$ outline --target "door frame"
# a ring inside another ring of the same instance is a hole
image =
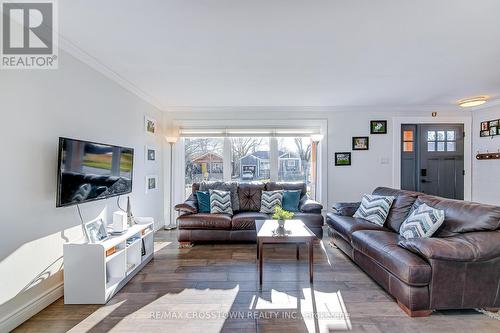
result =
[[[441,117],[437,118],[433,117],[393,117],[392,121],[393,131],[393,187],[399,189],[401,188],[401,125],[404,124],[463,124],[465,133],[464,142],[464,168],[465,172],[464,181],[464,200],[470,201],[472,197],[472,117]]]

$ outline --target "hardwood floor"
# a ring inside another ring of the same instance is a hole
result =
[[[161,231],[156,234],[155,258],[106,305],[64,305],[62,298],[17,328],[14,332],[184,332],[334,332],[344,331],[376,333],[381,332],[500,332],[500,322],[474,311],[439,311],[426,318],[408,318],[394,300],[338,250],[329,246],[327,238],[314,248],[314,284],[310,286],[305,246],[301,246],[300,261],[295,260],[295,245],[266,246],[265,269],[263,288],[259,291],[255,244],[197,245],[192,248],[178,249],[174,231]]]

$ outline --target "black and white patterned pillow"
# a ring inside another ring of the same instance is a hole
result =
[[[393,202],[396,197],[390,196],[384,196],[364,194],[360,206],[352,217],[362,218],[367,220],[380,226],[383,226]]]
[[[261,213],[272,214],[274,213],[276,207],[282,207],[283,192],[282,190],[278,190],[276,191],[262,191],[261,203],[261,207],[260,211]]]
[[[445,218],[445,212],[442,210],[436,209],[425,204],[422,204],[415,209],[406,219],[402,224],[399,231],[400,235],[407,239],[421,237],[431,237],[443,223]]]
[[[238,184],[235,182],[230,182],[214,181],[204,182],[206,181],[200,183],[200,191],[204,191],[209,192],[210,190],[229,191],[231,192],[231,200],[232,210],[236,211],[240,210],[239,204],[238,189]]]
[[[231,195],[230,191],[210,190],[210,213],[213,214],[223,214],[223,213],[232,215],[233,213],[231,202]]]

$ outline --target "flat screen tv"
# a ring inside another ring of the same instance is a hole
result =
[[[86,202],[104,199],[129,193],[132,191],[134,149],[130,148],[66,138],[59,138],[59,148],[57,188],[57,207],[69,206]]]

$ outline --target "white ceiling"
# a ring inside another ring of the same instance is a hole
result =
[[[412,0],[375,1],[365,0],[216,0],[210,1],[174,0],[72,0],[59,2],[60,34],[125,80],[132,86],[157,100],[163,110],[173,106],[387,106],[395,107],[450,106],[460,98],[482,94],[500,97],[500,0]]]

